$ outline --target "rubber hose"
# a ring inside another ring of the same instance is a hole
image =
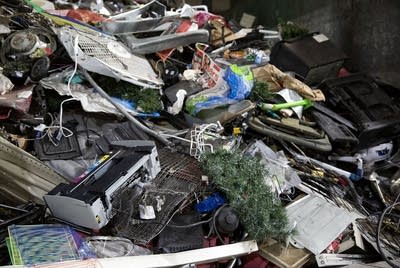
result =
[[[85,77],[88,81],[95,89],[100,95],[106,99],[131,122],[140,129],[157,139],[161,142],[168,146],[172,147],[173,143],[169,141],[157,132],[152,130],[145,126],[135,118],[131,115],[121,106],[112,100],[112,99],[94,80],[91,76],[85,69],[81,68]]]
[[[274,129],[268,126],[263,123],[259,119],[255,117],[251,117],[248,122],[249,127],[255,131],[265,135],[267,135],[279,140],[282,140],[295,143],[305,147],[324,152],[328,152],[332,150],[332,146],[326,138],[322,139],[308,139],[295,136]]]

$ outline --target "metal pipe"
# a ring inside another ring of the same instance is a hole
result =
[[[133,123],[140,129],[157,139],[161,142],[168,146],[173,146],[173,143],[169,141],[157,132],[154,131],[145,126],[135,118],[131,115],[121,106],[117,103],[113,101],[111,97],[97,84],[91,76],[85,69],[81,68],[82,71],[84,75],[87,80],[103,98],[107,99],[114,107],[124,115],[127,119]]]

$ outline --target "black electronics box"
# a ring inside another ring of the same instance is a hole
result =
[[[327,102],[334,111],[353,122],[358,128],[356,135],[359,140],[358,149],[362,149],[386,142],[399,135],[400,135],[400,108],[398,104],[393,98],[370,77],[364,74],[355,74],[346,77],[331,79],[324,82],[320,87],[326,95]]]
[[[323,34],[314,33],[312,34],[297,38],[281,41],[274,45],[271,51],[270,58],[270,63],[274,65],[281,70],[285,72],[294,72],[297,78],[308,85],[316,85],[328,78],[336,77],[346,58],[347,58],[343,51],[334,46],[334,44]]]

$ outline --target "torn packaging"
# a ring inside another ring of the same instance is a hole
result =
[[[206,82],[203,86],[207,88],[213,88],[217,83],[219,79],[223,76],[223,72],[222,68],[218,65],[209,57],[205,51],[207,49],[208,45],[199,43],[197,44],[196,45],[196,50],[193,56],[192,65],[193,65],[193,69],[197,70],[201,70],[207,77]]]
[[[98,93],[81,84],[71,84],[71,91],[68,90],[68,86],[63,82],[65,77],[71,74],[72,70],[65,70],[64,72],[51,74],[51,75],[41,80],[40,83],[44,88],[54,89],[59,94],[62,96],[68,95],[72,93],[71,97],[75,98],[81,102],[83,109],[87,112],[104,112],[102,113],[121,115],[121,113],[109,102],[105,99]]]
[[[13,109],[23,114],[28,113],[31,104],[32,94],[32,93],[34,86],[30,85],[29,85],[21,87],[17,90],[13,90],[1,96],[0,97],[0,107]]]
[[[269,86],[269,90],[272,92],[278,91],[284,88],[288,88],[293,90],[305,98],[315,101],[324,101],[325,97],[321,90],[316,89],[312,89],[308,86],[300,81],[279,70],[278,68],[271,64],[269,64],[264,66],[253,69],[253,72],[255,80],[261,82],[267,82]]]

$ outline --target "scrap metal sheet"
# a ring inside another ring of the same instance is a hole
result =
[[[311,196],[309,195],[286,207],[290,225],[296,227],[296,234],[291,238],[293,239],[292,244],[298,247],[305,247],[313,253],[318,254],[328,247],[330,243],[340,235],[358,216],[358,215],[336,206],[326,200],[316,196]]]

